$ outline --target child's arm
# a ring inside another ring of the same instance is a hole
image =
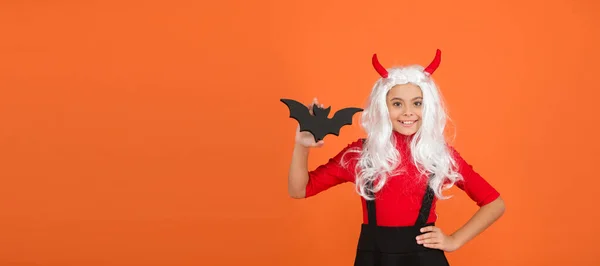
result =
[[[473,200],[480,206],[479,210],[460,228],[450,236],[457,247],[461,247],[478,235],[494,223],[498,219],[502,216],[505,210],[505,205],[503,200],[500,196],[498,191],[476,172],[474,171],[473,167],[466,162],[454,148],[453,154],[459,166],[459,170],[465,179],[457,183],[457,186],[463,189],[469,196]]]
[[[490,226],[497,220],[502,216],[505,210],[505,205],[503,199],[500,197],[491,202],[479,208],[479,210],[473,215],[471,219],[467,221],[464,225],[451,235],[451,237],[457,248],[461,247],[478,235]]]
[[[425,246],[425,247],[443,250],[449,252],[455,251],[477,236],[490,226],[503,215],[505,208],[504,202],[500,196],[491,202],[483,206],[473,215],[471,219],[455,232],[450,235],[446,235],[439,227],[431,226],[425,227],[421,229],[422,234],[417,237],[417,243]]]
[[[341,166],[340,162],[346,151],[350,148],[355,148],[360,147],[361,141],[356,141],[349,145],[326,163],[319,166],[314,170],[308,172],[308,157],[310,149],[323,147],[325,141],[321,140],[315,143],[313,135],[308,132],[300,132],[298,127],[296,133],[296,139],[288,175],[288,192],[291,197],[296,199],[300,199],[313,196],[332,187],[345,182],[351,181],[353,177],[347,169]],[[313,104],[318,104],[316,98]],[[312,103],[308,109],[312,110]]]
[[[305,197],[306,188],[308,181],[309,177],[308,170],[308,160],[309,148],[303,146],[297,143],[294,148],[288,176],[288,192],[291,197],[297,199]]]
[[[322,140],[315,143],[313,135],[308,132],[300,132],[300,127],[298,126],[296,130],[295,143],[290,166],[288,176],[288,192],[291,197],[297,199],[306,197],[306,188],[309,180],[308,163],[308,157],[310,148],[317,147],[322,147],[324,143]],[[308,107],[310,113],[312,116],[312,108],[315,104],[319,105],[316,97]],[[320,106],[323,107],[322,103]]]
[[[455,149],[452,149],[453,155],[459,167],[459,171],[464,179],[456,183],[457,187],[465,191],[467,194],[480,208],[464,225],[451,235],[447,235],[439,228],[432,226],[426,227],[421,230],[422,234],[417,238],[417,242],[424,245],[425,247],[441,249],[448,252],[453,251],[461,247],[481,233],[502,216],[505,210],[505,204],[498,191],[476,172],[472,169],[474,168],[466,162]]]
[[[310,197],[337,185],[353,180],[353,176],[348,169],[342,166],[342,158],[349,149],[356,149],[360,147],[361,141],[357,140],[343,149],[334,157],[329,159],[328,162],[317,167],[313,171],[308,171],[308,155],[311,148],[302,145],[296,144],[294,148],[288,179],[288,191],[291,197],[298,199]],[[324,144],[316,144],[317,147]]]

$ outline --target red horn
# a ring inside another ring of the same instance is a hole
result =
[[[372,63],[375,69],[379,74],[381,77],[386,78],[388,77],[388,73],[387,71],[379,62],[375,53],[372,58]]]
[[[425,73],[429,75],[433,74],[438,67],[440,63],[441,59],[441,51],[438,49],[437,49],[435,57],[433,60],[427,67],[424,71]]]

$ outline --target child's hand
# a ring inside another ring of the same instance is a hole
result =
[[[447,252],[451,252],[456,250],[460,247],[454,237],[444,234],[440,228],[433,226],[428,226],[421,229],[422,234],[416,238],[418,244],[422,244],[423,246],[428,248],[439,249]]]

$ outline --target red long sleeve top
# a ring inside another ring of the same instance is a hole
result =
[[[405,167],[406,171],[402,174],[390,177],[384,187],[377,193],[376,202],[377,223],[381,226],[410,226],[414,225],[421,207],[421,202],[426,189],[425,185],[426,179],[417,177],[418,171],[412,161],[403,158],[410,158],[409,137],[394,132],[397,142],[397,148],[404,160],[399,167]],[[358,153],[349,153],[343,158],[349,162],[346,169],[340,164],[342,156],[349,148],[361,148],[362,140],[357,140],[346,147],[326,163],[309,172],[309,179],[306,189],[306,198],[311,197],[334,186],[347,182],[355,183],[354,169]],[[450,147],[458,167],[458,171],[464,179],[454,184],[462,190],[480,207],[486,205],[500,196],[499,192],[478,174],[460,155],[454,148]],[[431,223],[437,221],[437,216],[435,212],[437,199],[434,198],[427,222]],[[368,224],[368,218],[365,199],[361,198],[363,214],[363,223]]]

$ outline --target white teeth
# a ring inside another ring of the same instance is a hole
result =
[[[416,121],[401,121],[402,124],[412,124]]]

